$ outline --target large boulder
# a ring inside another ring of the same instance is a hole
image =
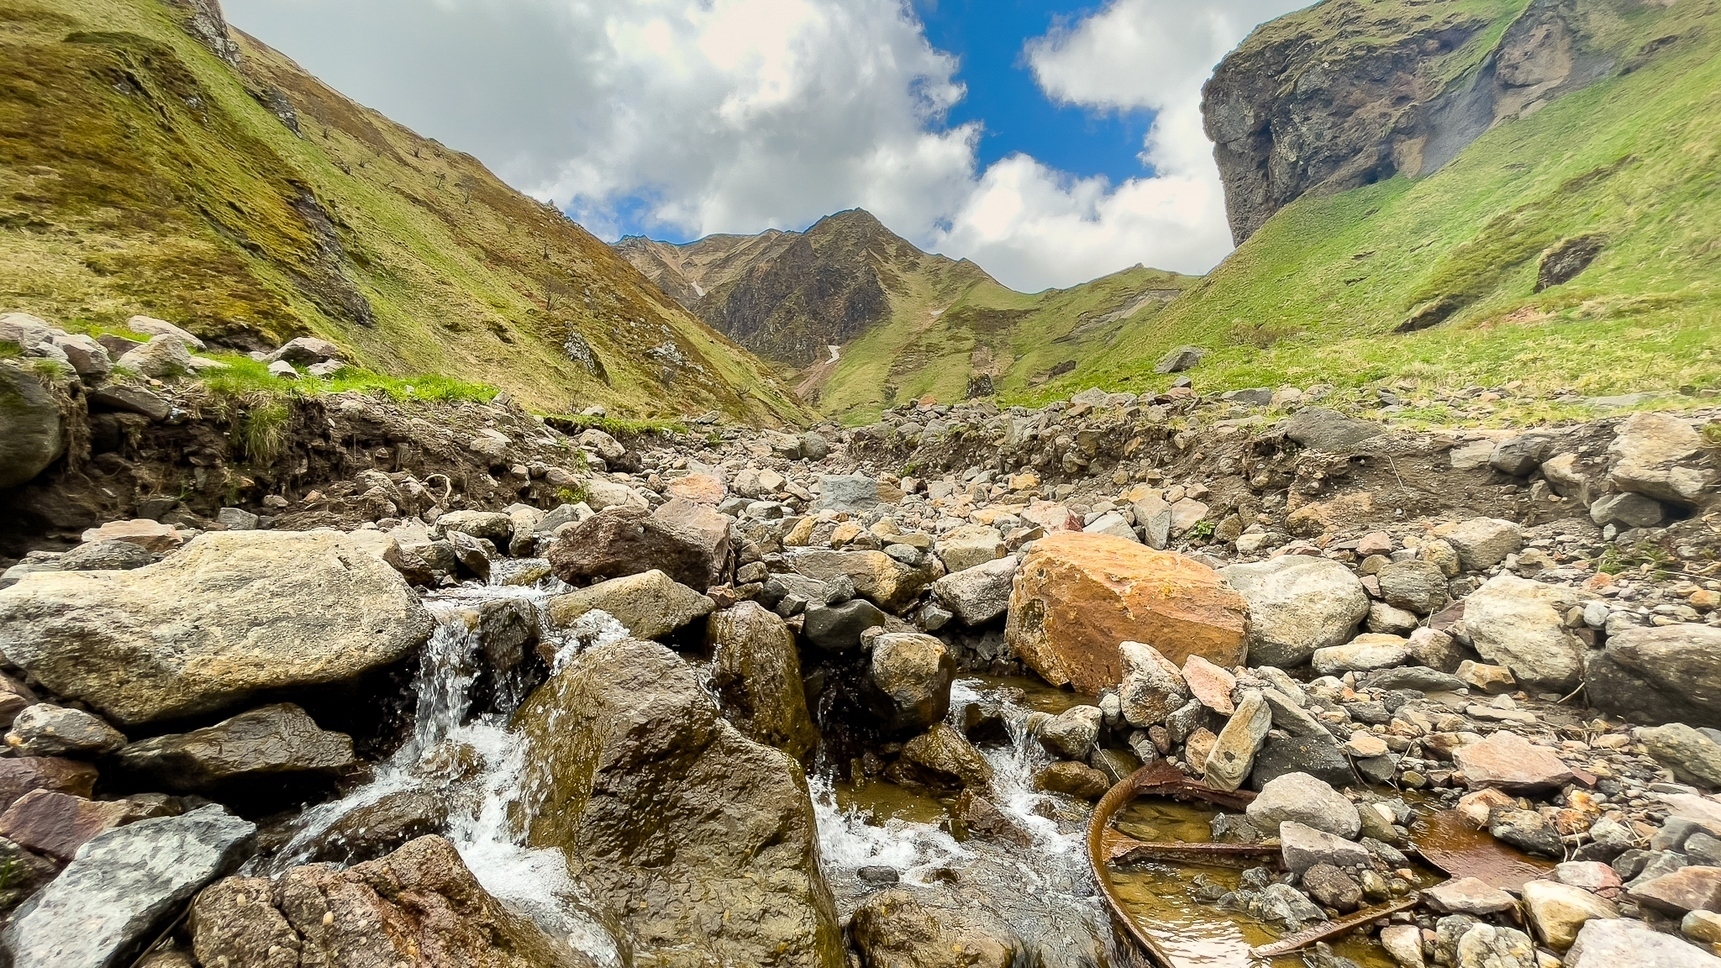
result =
[[[1586,699],[1590,705],[1633,722],[1653,724],[1681,722],[1698,727],[1721,727],[1721,629],[1705,625],[1683,624],[1654,628],[1629,628],[1610,635],[1603,651],[1590,657],[1585,673]]]
[[[1118,647],[1125,641],[1144,641],[1174,663],[1181,664],[1189,655],[1199,655],[1225,669],[1243,664],[1247,649],[1248,605],[1215,571],[1189,557],[1150,549],[1144,545],[1111,536],[1080,533],[1056,533],[1038,541],[1025,559],[1011,598],[1005,638],[1019,656],[1046,681],[1094,696],[1119,684],[1124,669]]]
[[[1020,559],[1013,555],[951,573],[932,583],[932,595],[964,624],[973,627],[996,620],[1007,613],[1015,575]]]
[[[160,335],[153,337],[146,343],[127,352],[116,361],[116,365],[142,376],[154,379],[170,379],[188,375],[194,371],[189,349],[184,342],[174,336]]]
[[[348,735],[322,730],[302,708],[292,704],[275,704],[251,710],[210,727],[147,739],[127,746],[114,757],[122,770],[145,780],[151,787],[186,793],[215,793],[248,783],[320,776],[333,776],[355,764],[352,741]]]
[[[431,835],[410,842],[386,857],[344,870],[325,865],[297,866],[276,879],[232,876],[209,887],[196,897],[189,923],[194,952],[203,966],[317,966],[321,968],[378,968],[401,965],[457,965],[466,968],[589,968],[597,962],[572,948],[567,939],[550,937],[528,920],[508,910],[479,884],[451,843]]]
[[[178,817],[145,820],[101,834],[85,844],[62,874],[18,910],[0,940],[0,950],[15,968],[110,968],[127,964],[158,936],[185,903],[203,886],[238,866],[255,830],[255,825],[227,814],[220,806],[208,806]]]
[[[66,440],[63,417],[59,405],[39,379],[20,367],[0,364],[0,425],[4,425],[6,431],[0,434],[0,489],[16,487],[30,481],[47,468],[65,452]]]
[[[1538,688],[1565,691],[1575,688],[1583,675],[1586,646],[1564,626],[1565,608],[1574,601],[1570,590],[1506,574],[1496,575],[1466,599],[1463,623],[1476,651],[1490,662],[1508,668],[1519,683]]]
[[[1369,600],[1362,582],[1348,567],[1330,559],[1291,555],[1257,563],[1233,565],[1219,572],[1249,605],[1249,665],[1288,668],[1305,664],[1316,650],[1349,642],[1360,622],[1368,616]]]
[[[525,833],[529,847],[558,849],[579,872],[595,903],[620,927],[638,965],[743,964],[774,967],[842,968],[846,959],[832,895],[819,868],[816,823],[807,784],[798,764],[785,753],[750,740],[722,717],[691,666],[662,646],[628,639],[598,646],[579,655],[532,695],[514,718],[527,743],[523,776]]]
[[[638,638],[655,640],[663,638],[714,611],[715,601],[672,579],[662,571],[652,570],[640,574],[604,581],[592,586],[552,597],[547,604],[548,619],[553,626],[566,628],[591,611],[602,611],[613,617]]]
[[[1642,921],[1630,919],[1593,919],[1584,924],[1564,962],[1566,968],[1689,968],[1721,968],[1720,958],[1678,937],[1660,932]]]
[[[1011,926],[990,912],[935,890],[895,888],[868,897],[854,913],[850,930],[863,964],[872,968],[1011,968],[1024,958],[1023,943]]]
[[[223,711],[261,692],[339,683],[405,658],[428,638],[434,622],[419,599],[392,566],[338,532],[208,532],[159,563],[128,571],[36,573],[0,592],[0,651],[54,694],[89,704],[117,723],[128,726]]]
[[[846,578],[853,582],[856,592],[887,611],[899,614],[910,606],[931,583],[941,576],[935,568],[909,566],[880,551],[810,549],[794,551],[788,557],[788,562],[795,572],[805,577],[828,583]]]
[[[724,715],[752,740],[779,749],[804,762],[819,740],[808,710],[794,634],[782,619],[753,602],[745,602],[709,617],[705,639],[713,654],[713,685],[722,701]]]
[[[882,731],[891,736],[909,736],[920,732],[943,719],[949,710],[951,689],[955,672],[955,661],[942,641],[931,636],[917,633],[887,633],[874,639],[864,690],[868,705]]]
[[[1702,438],[1689,421],[1670,414],[1644,413],[1631,416],[1620,425],[1610,451],[1613,461],[1607,482],[1617,491],[1640,494],[1658,500],[1685,507],[1699,505],[1721,477],[1721,473],[1708,458]]]
[[[654,512],[635,507],[612,507],[561,533],[549,549],[548,558],[558,578],[572,584],[624,577],[654,570],[662,571],[677,582],[700,591],[721,583],[730,557],[729,519],[708,507],[676,499]]]

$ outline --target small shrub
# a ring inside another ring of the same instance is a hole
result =
[[[256,465],[271,465],[281,454],[284,447],[291,413],[287,400],[275,398],[256,401],[246,409],[240,418],[238,443],[247,460]]]

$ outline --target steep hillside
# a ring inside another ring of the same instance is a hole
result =
[[[1259,29],[1225,64],[1208,88],[1207,110],[1245,244],[1217,270],[1152,319],[1133,319],[1115,348],[1086,358],[1070,376],[1027,396],[1047,396],[1089,386],[1143,389],[1163,384],[1152,367],[1168,349],[1190,342],[1214,351],[1193,375],[1204,388],[1323,383],[1355,388],[1386,379],[1449,389],[1518,381],[1540,395],[1603,395],[1721,385],[1721,81],[1721,6],[1715,0],[1548,2],[1332,0]],[[1224,129],[1241,116],[1266,120],[1248,139],[1228,140]],[[1372,106],[1374,120],[1334,128],[1345,104]],[[1254,91],[1248,79],[1276,70],[1286,73]],[[1429,121],[1460,114],[1470,118],[1463,126]]]
[[[231,350],[273,346],[294,335],[315,334],[343,345],[359,363],[387,374],[443,373],[495,385],[544,410],[597,404],[644,415],[696,413],[713,408],[766,420],[798,417],[802,409],[754,360],[670,301],[597,240],[554,210],[510,190],[473,159],[416,135],[324,86],[277,52],[226,27],[213,0],[0,0],[0,309],[30,311],[81,329],[114,328],[136,312],[167,318]]]
[[[615,248],[662,289],[714,327],[755,352],[801,370],[797,390],[823,412],[851,421],[867,421],[895,402],[930,397],[945,403],[1002,391],[1022,392],[1072,368],[1077,360],[1113,342],[1127,317],[1147,318],[1191,282],[1190,278],[1138,267],[1074,289],[1027,295],[1009,290],[971,262],[923,252],[861,209],[828,216],[803,233],[771,231],[755,236],[716,235],[680,246],[631,236]]]

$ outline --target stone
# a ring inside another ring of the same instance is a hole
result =
[[[1525,884],[1520,891],[1529,922],[1538,939],[1557,951],[1565,951],[1571,947],[1583,925],[1591,920],[1617,918],[1620,912],[1616,905],[1580,888],[1547,880],[1534,880]]]
[[[1452,755],[1470,789],[1491,788],[1514,792],[1527,792],[1557,788],[1571,781],[1573,777],[1571,771],[1552,748],[1532,744],[1517,733],[1501,730],[1481,741],[1462,746]]]
[[[1250,788],[1258,791],[1274,780],[1292,773],[1305,773],[1335,788],[1356,784],[1356,774],[1334,738],[1323,729],[1320,733],[1300,736],[1271,733],[1256,755],[1254,766],[1249,782]]]
[[[1158,363],[1155,368],[1156,374],[1165,375],[1181,373],[1194,368],[1208,354],[1205,349],[1188,345],[1178,347],[1168,352]]]
[[[569,938],[553,938],[486,892],[447,839],[430,835],[410,841],[388,856],[344,870],[322,865],[294,867],[275,880],[233,876],[204,889],[193,904],[188,924],[194,953],[205,966],[264,966],[315,965],[321,968],[397,968],[401,966],[457,965],[463,968],[592,968],[598,961],[571,947]]]
[[[1465,599],[1463,623],[1477,653],[1494,664],[1508,668],[1517,681],[1528,687],[1564,693],[1576,687],[1583,677],[1586,646],[1564,626],[1565,605],[1571,601],[1572,593],[1562,588],[1501,573]]]
[[[818,733],[809,714],[794,634],[782,619],[753,602],[744,602],[711,616],[706,627],[706,643],[713,656],[712,686],[716,690],[724,716],[750,739],[778,749],[803,762],[817,745]]]
[[[1363,891],[1357,881],[1335,866],[1328,864],[1316,864],[1302,874],[1302,886],[1314,900],[1341,913],[1354,911],[1361,907],[1363,902]]]
[[[1173,712],[1192,698],[1177,666],[1151,646],[1133,642],[1124,642],[1118,647],[1123,666],[1123,675],[1117,689],[1122,715],[1134,727],[1147,727],[1164,723]]]
[[[153,421],[165,420],[173,411],[173,406],[163,397],[140,385],[108,383],[88,389],[86,399],[93,410],[105,410],[142,415]]]
[[[1005,544],[1001,535],[997,529],[981,525],[963,525],[939,536],[934,545],[934,550],[950,573],[955,574],[987,563],[1003,557],[1006,551]]]
[[[132,542],[120,540],[85,542],[68,552],[58,560],[61,571],[92,571],[129,570],[142,567],[155,562],[155,556],[142,546]]]
[[[120,770],[145,780],[151,787],[183,793],[216,794],[242,784],[315,776],[331,777],[355,765],[352,739],[345,734],[322,730],[301,707],[285,703],[259,707],[204,729],[150,738],[128,746],[115,757]]]
[[[923,733],[911,739],[904,745],[899,765],[908,764],[910,779],[940,789],[990,789],[994,778],[993,769],[974,746],[957,730],[941,721]]]
[[[1665,519],[1665,510],[1659,501],[1637,494],[1625,493],[1605,496],[1594,502],[1590,507],[1590,515],[1593,522],[1599,526],[1614,525],[1622,529],[1659,527]]]
[[[577,655],[528,698],[513,720],[525,739],[523,782],[527,806],[526,845],[559,850],[576,870],[604,917],[621,929],[636,964],[663,963],[697,937],[704,960],[769,968],[843,968],[844,946],[832,896],[818,867],[817,826],[804,774],[791,756],[749,739],[722,718],[693,668],[663,646],[632,640],[599,645]]]
[[[1676,937],[1656,931],[1642,921],[1624,919],[1610,920],[1596,919],[1585,923],[1564,962],[1565,968],[1702,968],[1721,968],[1721,959]]]
[[[0,813],[4,811],[28,793],[39,790],[63,793],[83,798],[91,797],[97,776],[97,769],[89,764],[60,758],[44,757],[0,758]]]
[[[1181,674],[1189,693],[1205,707],[1223,716],[1230,716],[1235,710],[1232,696],[1237,684],[1235,675],[1198,655],[1192,655],[1185,660]]]
[[[1552,457],[1558,444],[1556,439],[1548,435],[1531,433],[1505,439],[1497,443],[1490,454],[1489,463],[1495,471],[1515,477],[1528,477],[1536,471],[1544,461]]]
[[[1299,876],[1320,863],[1341,868],[1368,867],[1372,859],[1367,849],[1360,845],[1322,830],[1294,821],[1287,821],[1278,827],[1283,862],[1287,870]]]
[[[613,579],[549,598],[546,609],[548,620],[553,627],[568,628],[589,612],[601,611],[613,617],[639,639],[660,640],[713,612],[717,604],[711,599],[656,569],[642,573]]]
[[[1464,877],[1450,880],[1424,890],[1423,897],[1434,910],[1442,913],[1478,916],[1514,911],[1517,907],[1517,900],[1510,894],[1474,877]]]
[[[1363,672],[1400,666],[1410,658],[1409,641],[1401,636],[1366,633],[1358,636],[1347,644],[1320,649],[1314,653],[1311,663],[1315,671],[1322,675],[1342,675],[1347,672]]]
[[[863,635],[867,630],[885,625],[887,618],[886,613],[865,599],[855,599],[838,605],[812,605],[807,608],[803,621],[802,634],[809,644],[825,652],[836,653],[851,651],[860,647]]]
[[[462,533],[472,537],[487,540],[503,548],[508,547],[513,531],[513,520],[506,513],[469,510],[458,510],[445,513],[437,518],[430,531],[433,538],[444,538],[453,533]]]
[[[1110,535],[1131,541],[1137,541],[1134,529],[1119,512],[1113,511],[1104,514],[1083,528],[1084,532]],[[1202,518],[1198,517],[1194,522],[1190,522],[1191,527]],[[1205,518],[1205,509],[1200,516]]]
[[[20,713],[29,707],[37,704],[39,700],[35,693],[22,683],[10,676],[0,673],[0,725],[9,728]]]
[[[921,890],[894,888],[868,896],[855,911],[850,929],[862,965],[880,968],[1010,968],[1026,957],[1022,940],[1008,924],[975,905]]]
[[[208,806],[177,817],[146,820],[100,834],[85,845],[58,878],[18,909],[0,939],[0,949],[16,968],[112,968],[151,943],[199,889],[236,866],[241,861],[256,827],[215,806]]]
[[[0,835],[30,850],[64,862],[71,860],[77,850],[99,833],[142,818],[146,813],[136,804],[126,801],[95,801],[72,795],[44,790],[25,793],[0,815]]]
[[[84,711],[46,704],[36,704],[19,712],[5,738],[6,744],[27,757],[49,757],[67,755],[91,757],[113,752],[126,744],[126,737],[98,717]]]
[[[1348,642],[1368,612],[1369,601],[1361,581],[1344,565],[1328,559],[1291,554],[1259,563],[1232,565],[1219,573],[1247,601],[1250,621],[1248,663],[1292,669],[1305,663],[1318,650]]]
[[[307,861],[351,865],[385,856],[417,838],[443,832],[450,824],[450,803],[442,793],[419,788],[406,788],[387,793],[340,816],[317,837]]]
[[[1103,797],[1112,785],[1111,780],[1103,773],[1083,763],[1068,761],[1059,761],[1044,768],[1036,774],[1035,783],[1037,789],[1047,792],[1061,794],[1092,803]]]
[[[1562,884],[1579,888],[1592,893],[1608,891],[1618,891],[1623,885],[1618,875],[1608,864],[1592,861],[1571,861],[1556,865],[1554,872],[1554,880]]]
[[[961,841],[977,839],[1003,844],[1020,849],[1031,848],[1034,844],[1033,834],[1005,813],[990,799],[974,789],[965,789],[952,809],[952,833]]]
[[[1324,408],[1308,407],[1293,415],[1283,426],[1287,438],[1310,450],[1326,452],[1341,452],[1380,435],[1384,428],[1379,424],[1346,416]]]
[[[1170,540],[1174,515],[1173,506],[1156,490],[1132,502],[1132,509],[1137,525],[1143,529],[1144,541],[1150,547],[1156,550],[1165,550]]]
[[[1071,760],[1085,760],[1099,738],[1103,717],[1102,711],[1097,706],[1084,705],[1071,708],[1053,717],[1040,726],[1036,735],[1041,744],[1056,756]]]
[[[1707,866],[1688,866],[1653,878],[1647,881],[1634,881],[1628,888],[1630,897],[1639,903],[1675,916],[1682,916],[1688,911],[1703,910],[1721,913],[1721,867]]]
[[[1463,934],[1456,948],[1456,968],[1540,968],[1534,944],[1528,935],[1514,929],[1485,923],[1476,925]]]
[[[595,479],[584,482],[585,505],[595,512],[600,513],[613,508],[635,508],[649,511],[649,503],[644,496],[632,488],[617,482]]]
[[[879,482],[862,474],[846,475],[823,475],[818,478],[820,497],[815,506],[817,510],[831,510],[849,513],[863,513],[881,504]]]
[[[0,491],[20,486],[34,479],[61,457],[67,446],[65,423],[59,404],[42,381],[22,367],[0,363],[0,414],[4,415],[6,433],[0,436]]]
[[[1634,731],[1635,739],[1645,746],[1650,756],[1673,771],[1682,781],[1693,782],[1711,788],[1721,787],[1721,745],[1700,731],[1682,723],[1672,723],[1661,726],[1640,728]]]
[[[730,520],[709,507],[675,499],[652,512],[632,507],[612,507],[561,533],[552,544],[547,555],[558,578],[570,584],[625,577],[657,569],[679,583],[701,592],[721,583],[730,559]]]
[[[1508,668],[1466,660],[1457,668],[1456,677],[1469,688],[1490,695],[1497,695],[1513,692],[1518,684]]]
[[[434,624],[420,599],[390,565],[337,532],[207,532],[159,563],[128,571],[37,573],[0,592],[0,651],[54,694],[86,703],[122,727],[220,712],[264,691],[342,683],[405,658],[426,640]]]
[[[727,495],[727,489],[721,477],[710,474],[690,474],[670,482],[665,491],[669,497],[683,499],[694,503],[715,506],[720,505]]]
[[[299,337],[291,340],[265,357],[264,362],[269,363],[284,361],[299,367],[306,367],[340,358],[343,354],[339,347],[327,341],[313,337]]]
[[[256,530],[260,525],[260,516],[236,507],[224,507],[217,512],[216,523],[220,530],[236,531],[241,530]]]
[[[505,440],[497,437],[483,436],[475,439],[469,446],[475,453],[497,459],[503,457],[507,445]],[[281,359],[267,364],[267,371],[271,377],[286,380],[296,380],[300,378],[300,372],[291,364]]]
[[[1382,596],[1388,605],[1419,615],[1428,615],[1440,610],[1449,599],[1447,575],[1437,566],[1427,560],[1414,559],[1387,563],[1382,567],[1376,576]]]
[[[1395,924],[1382,928],[1379,938],[1382,947],[1400,968],[1425,968],[1426,964],[1423,949],[1421,929],[1415,925]]]
[[[1420,620],[1417,614],[1382,602],[1375,602],[1370,604],[1369,610],[1365,625],[1368,630],[1375,633],[1408,636],[1420,628]]]
[[[187,540],[176,526],[145,519],[110,522],[99,527],[87,530],[81,536],[84,543],[102,543],[117,541],[130,543],[154,554],[164,554],[179,549]]]
[[[851,581],[856,592],[887,611],[898,614],[907,610],[939,575],[931,569],[906,565],[879,551],[810,549],[795,551],[788,556],[789,565],[800,575],[828,583],[845,578]]]
[[[976,627],[992,622],[1006,615],[1016,572],[1021,560],[1012,555],[948,574],[932,583],[931,590],[933,597],[950,609],[957,619],[967,626]]]
[[[1444,539],[1457,553],[1463,568],[1475,571],[1482,571],[1499,564],[1509,555],[1517,553],[1523,546],[1522,530],[1516,523],[1499,519],[1475,518],[1462,522],[1444,535]]]
[[[1267,783],[1246,811],[1251,820],[1264,830],[1270,831],[1288,823],[1297,823],[1347,839],[1356,837],[1361,832],[1361,819],[1356,807],[1328,784],[1305,773],[1290,773]]]
[[[869,709],[879,729],[887,736],[908,736],[916,734],[943,720],[949,710],[951,686],[955,676],[955,661],[943,642],[931,636],[917,633],[887,633],[874,639],[863,692]]]
[[[1681,934],[1692,940],[1705,942],[1711,945],[1721,942],[1721,914],[1707,911],[1690,911],[1681,920]]]
[[[1626,418],[1616,430],[1616,437],[1609,450],[1613,462],[1607,481],[1615,491],[1637,494],[1683,507],[1693,507],[1699,503],[1706,489],[1715,486],[1721,474],[1707,456],[1702,437],[1687,420],[1672,414],[1656,413],[1639,413]]]
[[[1209,787],[1228,792],[1240,789],[1253,768],[1255,755],[1263,743],[1272,724],[1272,713],[1259,690],[1249,690],[1244,695],[1235,712],[1221,732],[1204,765],[1204,778]]]
[[[1211,569],[1185,556],[1152,550],[1142,545],[1106,535],[1056,533],[1038,541],[1026,557],[1012,595],[1005,640],[1031,669],[1053,685],[1068,685],[1091,696],[1118,685],[1124,672],[1119,643],[1144,639],[1175,663],[1197,654],[1225,668],[1241,665],[1247,648],[1247,603]]]
[[[1721,628],[1695,624],[1677,624],[1662,627],[1621,629],[1608,637],[1604,650],[1591,655],[1585,671],[1586,700],[1596,708],[1637,723],[1652,724],[1683,722],[1695,727],[1721,728]]]
[[[191,349],[202,351],[207,349],[205,342],[193,334],[181,327],[160,319],[142,315],[135,315],[126,322],[126,330],[153,337],[164,336],[171,337],[178,340]]]
[[[189,350],[184,342],[172,336],[154,336],[146,343],[127,352],[116,361],[116,366],[150,379],[170,380],[190,374],[194,370]]]

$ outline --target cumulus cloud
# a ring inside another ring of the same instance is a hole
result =
[[[1098,13],[1028,44],[1028,60],[1047,95],[1091,110],[1158,110],[1143,156],[1153,174],[1119,184],[1056,172],[1025,156],[1010,157],[982,171],[977,163],[978,125],[949,126],[946,112],[964,96],[957,60],[931,46],[906,0],[225,0],[230,20],[297,58],[331,83],[425,134],[480,156],[513,186],[558,203],[601,236],[613,237],[625,219],[691,235],[801,226],[838,209],[862,205],[915,242],[981,263],[1007,284],[1026,290],[1073,284],[1139,262],[1188,271],[1205,271],[1229,249],[1217,179],[1199,123],[1199,86],[1211,65],[1253,25],[1291,5],[1260,0],[1215,0],[1196,14],[1169,0],[1114,0]]]

